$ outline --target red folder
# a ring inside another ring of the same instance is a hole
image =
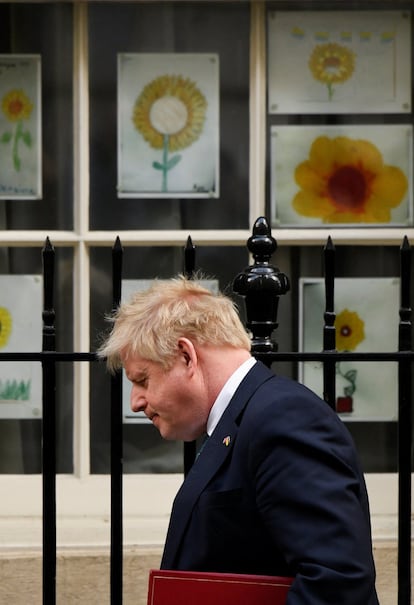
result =
[[[184,571],[158,570],[151,569],[149,574],[148,605],[285,605],[288,591],[294,578],[261,575]]]

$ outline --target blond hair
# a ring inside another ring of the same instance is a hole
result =
[[[200,345],[227,346],[244,349],[250,351],[251,343],[240,319],[234,303],[230,298],[221,293],[215,294],[195,281],[181,276],[167,280],[155,280],[148,290],[135,293],[129,301],[121,304],[116,312],[109,319],[113,324],[112,329],[107,339],[98,351],[99,357],[106,359],[108,369],[112,372],[122,367],[121,355],[139,354],[143,358],[160,363],[166,368],[171,367],[177,351],[177,345],[179,337],[186,337]]]

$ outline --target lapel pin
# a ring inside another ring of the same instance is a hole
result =
[[[231,437],[229,436],[227,436],[224,438],[222,443],[227,447],[229,446],[231,439]]]

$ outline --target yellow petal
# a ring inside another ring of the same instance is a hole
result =
[[[322,197],[309,192],[299,191],[292,200],[292,205],[296,212],[304,216],[311,217],[324,217],[332,213],[332,205],[327,198]]]

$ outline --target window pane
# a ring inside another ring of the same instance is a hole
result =
[[[41,199],[20,199],[0,200],[0,214],[3,210],[6,222],[2,227],[8,229],[73,229],[73,174],[72,151],[73,146],[72,99],[72,8],[69,3],[57,4],[17,4],[0,4],[0,54],[33,54],[41,56],[42,151],[42,187],[43,191]]]
[[[124,424],[124,472],[147,473],[156,472],[181,472],[183,463],[183,446],[181,442],[171,442],[163,440],[155,428],[148,424]],[[110,473],[110,378],[101,362],[91,365],[91,473]],[[168,278],[182,272],[183,268],[183,250],[179,248],[153,247],[132,248],[124,249],[123,274],[125,279],[137,279]],[[96,248],[91,250],[91,279],[92,283],[91,304],[91,351],[96,349],[108,327],[103,318],[112,308],[111,253],[110,249]],[[208,278],[218,280],[220,289],[231,291],[231,283],[235,276],[247,264],[247,249],[237,247],[218,247],[202,247],[196,249],[196,268],[204,272]]]
[[[279,327],[275,334],[280,351],[292,351],[299,350],[300,339],[299,334],[300,329],[299,322],[300,312],[299,279],[304,278],[323,278],[323,250],[321,246],[302,246],[304,247],[279,248],[274,260],[282,271],[288,275],[291,282],[291,292],[280,300]],[[365,472],[395,472],[397,468],[397,423],[393,421],[354,421],[344,413],[342,418],[355,440]],[[399,246],[345,246],[337,245],[335,258],[336,274],[338,278],[399,277]],[[275,364],[275,371],[282,373],[288,373],[294,378],[298,378],[298,368],[293,364]],[[389,321],[395,324],[395,337],[397,342],[399,311],[398,306]],[[291,307],[293,322],[289,331],[284,324],[285,312],[289,317]],[[321,330],[320,340],[313,353],[323,350],[323,335]],[[395,380],[394,401],[389,405],[397,407],[397,380]],[[341,303],[338,295],[335,295],[335,307],[337,314]],[[323,323],[324,301],[319,316],[314,320]],[[321,371],[320,394],[322,393],[322,373]],[[382,362],[378,362],[378,371],[381,371]],[[378,330],[384,330],[384,325],[379,325]],[[391,346],[387,351],[397,350]],[[337,385],[337,395],[341,394]],[[335,237],[333,232],[332,237],[335,245]],[[372,406],[377,405],[373,399]]]
[[[92,229],[231,229],[248,228],[248,205],[249,173],[248,155],[249,143],[249,3],[213,3],[163,3],[89,4],[90,80],[91,188],[90,224]],[[215,53],[219,55],[220,169],[220,198],[130,199],[117,199],[117,55],[121,53]]]
[[[41,372],[40,363],[34,362],[29,371],[27,362],[0,361],[3,394],[0,398],[0,473],[41,473],[41,426],[42,408]],[[5,302],[7,293],[0,289],[0,309],[3,314],[7,313],[15,333],[22,327],[18,324],[14,325],[13,320],[16,314],[16,322],[22,319],[30,329],[30,336],[21,332],[17,343],[15,334],[7,343],[4,339],[0,344],[0,352],[20,352],[25,351],[36,352],[41,351],[43,290],[41,279],[35,292],[36,304],[31,291],[26,289],[23,276],[42,276],[42,256],[40,248],[0,248],[0,277],[10,276],[23,278],[14,286],[20,290],[20,298],[13,307]],[[69,473],[73,471],[73,368],[70,362],[56,364],[56,403],[57,473]],[[72,311],[73,289],[72,283],[73,267],[73,257],[72,250],[56,249],[55,276],[56,350],[61,351],[73,351],[73,315]],[[30,382],[30,390],[28,398],[11,394],[7,386],[12,387],[16,377],[23,376],[25,381]]]

